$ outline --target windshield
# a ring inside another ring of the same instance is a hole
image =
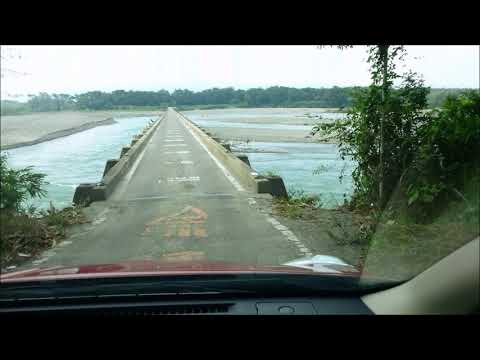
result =
[[[241,274],[300,275],[316,280],[318,287],[341,289],[378,287],[409,280],[479,235],[479,147],[480,141],[479,46],[358,46],[2,46],[1,127],[1,260],[2,282],[30,281],[41,278],[60,280],[76,278],[99,279],[124,277],[134,279],[148,276]]]

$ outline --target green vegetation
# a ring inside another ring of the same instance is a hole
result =
[[[384,89],[383,79],[378,72],[374,72],[372,85],[355,93],[354,103],[346,118],[329,123],[321,123],[314,128],[314,132],[320,132],[328,136],[335,136],[339,141],[339,147],[342,158],[350,157],[358,164],[352,174],[354,185],[354,193],[352,199],[352,205],[359,207],[369,206],[373,204],[382,209],[395,188],[399,179],[406,170],[414,157],[421,141],[420,132],[423,125],[428,122],[429,116],[421,111],[426,107],[426,96],[428,89],[424,87],[422,81],[417,79],[414,74],[410,73],[400,76],[395,73],[394,68],[390,68],[386,73],[387,85]],[[400,87],[396,88],[392,87],[393,79],[402,79]],[[391,63],[396,58],[393,52],[390,56]],[[379,60],[373,58],[371,62]],[[375,63],[376,68],[381,66]]]
[[[429,91],[415,73],[397,74],[395,66],[397,61],[402,59],[404,47],[371,46],[369,61],[371,65],[372,83],[367,89],[358,89],[353,96],[353,104],[346,119],[317,125],[312,132],[337,137],[342,158],[352,157],[357,165],[353,173],[354,193],[347,206],[349,210],[362,215],[362,221],[358,224],[358,231],[344,231],[340,236],[332,237],[340,244],[363,244],[363,255],[368,254],[368,270],[376,274],[404,279],[414,275],[460,246],[478,236],[480,167],[480,93],[474,89],[445,97],[441,108],[425,113]],[[339,229],[346,228],[337,223]],[[394,86],[394,80],[400,85]]]
[[[28,106],[27,104],[14,101],[6,100],[2,100],[0,105],[1,115],[18,115],[26,113],[28,113],[31,111]]]
[[[262,175],[268,177],[275,177],[279,176],[278,172],[274,170],[268,170],[266,171],[261,173],[260,175]]]
[[[308,194],[303,190],[292,187],[288,189],[288,198],[276,198],[273,200],[274,208],[275,212],[280,215],[295,219],[304,218],[308,217],[306,210],[310,210],[317,209],[322,207],[322,203],[320,195],[317,194],[315,195]]]
[[[45,175],[43,174],[34,173],[31,167],[17,170],[8,167],[6,155],[0,153],[0,172],[1,176],[0,181],[0,211],[7,211],[20,212],[24,210],[23,205],[24,201],[29,197],[40,197],[45,196],[46,192],[42,189],[47,183],[44,181]]]
[[[332,123],[323,123],[316,126],[313,132],[320,132],[328,137],[333,135],[339,139],[340,154],[343,158],[350,156],[356,161],[357,166],[353,173],[354,189],[351,205],[355,208],[371,208],[373,203],[375,210],[383,210],[396,191],[403,191],[406,196],[406,208],[417,220],[424,215],[433,216],[433,208],[438,209],[441,204],[448,202],[448,197],[441,196],[453,191],[458,195],[465,183],[478,169],[477,153],[480,142],[480,97],[478,91],[467,91],[455,97],[447,97],[442,108],[425,113],[428,90],[414,73],[397,74],[393,64],[397,57],[401,58],[401,47],[388,55],[388,65],[385,71],[378,55],[377,49],[373,47],[369,61],[372,65],[372,85],[355,93],[353,105],[346,118]],[[394,88],[392,80],[400,80],[400,86]]]
[[[68,207],[61,210],[57,210],[51,206],[50,210],[32,213],[27,211],[17,212],[12,212],[0,211],[0,219],[1,223],[0,230],[0,264],[2,269],[10,265],[16,265],[27,259],[35,257],[45,250],[55,246],[58,242],[66,237],[66,229],[73,224],[79,224],[87,222],[86,218],[81,208],[75,207]]]
[[[38,211],[31,206],[27,208],[24,203],[30,198],[40,197],[45,195],[44,185],[48,184],[44,180],[45,174],[35,173],[31,167],[17,170],[9,168],[5,155],[0,155],[0,256],[1,268],[14,264],[37,255],[42,251],[54,245],[59,240],[66,237],[66,228],[71,225],[87,222],[80,207],[70,207],[60,210],[55,209],[52,205],[47,211]]]
[[[428,107],[431,108],[438,108],[442,106],[445,101],[448,97],[456,97],[460,94],[466,91],[468,91],[468,89],[431,89],[430,93],[427,96]]]
[[[363,88],[357,87],[309,88],[297,88],[274,86],[267,88],[256,88],[245,90],[231,88],[216,88],[195,92],[186,89],[182,90],[176,90],[171,93],[165,90],[153,91],[131,91],[117,90],[110,93],[98,91],[94,91],[75,95],[41,93],[31,97],[27,104],[14,101],[1,101],[1,115],[12,115],[33,112],[77,110],[156,110],[170,106],[175,106],[181,111],[197,109],[213,109],[235,107],[311,107],[345,109],[352,106],[354,92]],[[462,89],[433,89],[428,96],[429,107],[439,107],[448,95],[458,95]]]

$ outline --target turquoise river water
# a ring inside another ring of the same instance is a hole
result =
[[[80,183],[101,181],[106,159],[118,158],[122,147],[129,144],[133,135],[137,134],[153,118],[147,117],[114,119],[118,122],[107,126],[102,126],[39,144],[5,151],[8,155],[8,164],[16,169],[32,165],[35,171],[45,173],[49,184],[46,188],[47,197],[30,201],[35,207],[44,208],[48,207],[50,202],[56,207],[60,208],[71,205],[75,188]],[[319,194],[325,206],[330,207],[342,202],[344,195],[349,196],[352,188],[351,175],[354,163],[340,160],[336,144],[298,143],[281,143],[249,142],[251,143],[234,146],[232,150],[247,153],[253,168],[260,173],[270,171],[282,176],[288,189],[303,189],[306,193]],[[240,124],[244,127],[271,128],[305,128],[301,125],[259,124]],[[346,173],[344,179],[341,183],[338,178],[342,170]],[[319,174],[314,175],[312,170],[321,167]],[[212,125],[219,126],[216,121]]]

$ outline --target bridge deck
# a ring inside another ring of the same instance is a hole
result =
[[[185,125],[185,121],[173,109],[169,109],[142,153],[107,201],[94,203],[98,210],[96,218],[92,223],[75,232],[66,246],[56,248],[37,262],[46,265],[71,265],[109,263],[130,260],[153,259],[224,261],[239,263],[276,265],[303,255],[300,246],[291,240],[281,225],[269,222],[269,217],[252,206],[253,195],[234,184],[209,154],[207,150]]]

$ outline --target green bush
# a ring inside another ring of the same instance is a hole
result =
[[[0,153],[0,210],[3,210],[19,212],[25,210],[23,207],[25,201],[30,197],[42,197],[46,195],[44,187],[47,183],[44,179],[46,175],[34,172],[32,167],[16,170],[8,167],[6,155]]]
[[[432,120],[421,129],[422,140],[417,155],[412,164],[405,182],[408,205],[416,216],[430,215],[441,210],[448,203],[453,200],[461,200],[468,201],[464,194],[469,183],[480,181],[479,171],[480,137],[480,95],[478,91],[468,91],[456,97],[448,97],[441,109],[434,111]]]
[[[388,89],[386,100],[382,102],[382,90],[381,86],[374,84],[365,89],[359,89],[354,92],[354,100],[353,105],[346,118],[337,120],[330,123],[319,123],[313,129],[312,134],[319,132],[326,137],[333,137],[339,140],[339,149],[342,160],[350,157],[357,165],[352,174],[354,185],[354,191],[351,202],[354,207],[369,207],[372,203],[381,210],[396,188],[399,180],[415,156],[418,147],[422,141],[420,131],[423,125],[429,121],[429,115],[421,112],[426,106],[426,96],[428,89],[423,86],[423,81],[419,79],[413,73],[407,73],[401,77],[403,81],[400,87]],[[382,152],[380,138],[382,117],[384,117],[383,132],[384,136],[383,147],[384,160],[382,164],[381,157]],[[383,202],[379,197],[379,184],[383,182]],[[392,78],[401,76],[390,74]]]
[[[266,171],[261,173],[261,175],[268,177],[274,177],[279,176],[278,172],[274,170],[268,170]]]
[[[288,198],[282,197],[274,198],[274,207],[276,212],[281,215],[284,216],[297,219],[302,218],[307,218],[310,216],[306,210],[311,210],[320,208],[324,205],[319,194],[315,195],[306,193],[303,189],[298,189],[294,187],[290,187],[288,190]]]
[[[18,102],[16,101],[5,100],[1,100],[0,108],[2,117],[3,116],[10,115],[17,115],[26,113],[30,112],[30,109],[27,104]]]

